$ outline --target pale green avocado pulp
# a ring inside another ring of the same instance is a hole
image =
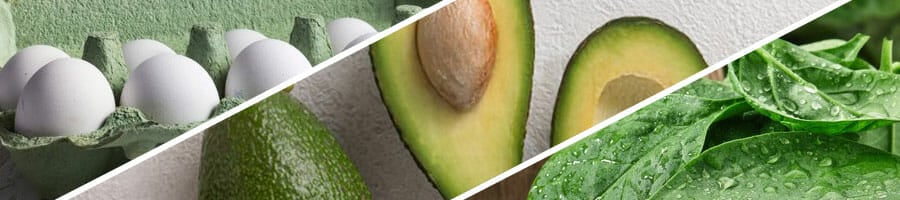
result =
[[[417,25],[411,25],[392,34],[373,45],[370,50],[375,76],[385,104],[402,139],[430,179],[445,198],[452,198],[521,163],[531,90],[534,56],[534,31],[529,0],[491,0],[490,4],[496,24],[497,36],[496,56],[491,77],[487,84],[482,98],[467,111],[458,111],[440,96],[429,81],[422,67],[417,46]]]
[[[703,69],[707,66],[700,52],[688,37],[676,29],[658,20],[644,17],[624,17],[609,22],[591,33],[580,45],[569,62],[562,80],[557,98],[552,125],[552,144],[556,145],[591,127]]]

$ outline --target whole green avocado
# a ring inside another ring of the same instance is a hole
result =
[[[204,137],[200,175],[200,199],[370,199],[371,196],[357,169],[325,126],[298,101],[284,93],[278,93],[218,124],[207,131]]]

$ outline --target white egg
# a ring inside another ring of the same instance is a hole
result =
[[[91,132],[101,127],[106,118],[115,111],[115,101],[112,90],[101,72],[93,65],[83,60],[72,58],[62,58],[49,63],[36,72],[32,79],[28,81],[18,102],[15,118],[15,131],[27,136],[64,136],[87,133]]]
[[[0,111],[5,110],[11,110],[15,109],[22,90],[26,84],[39,69],[48,63],[57,59],[70,57],[66,53],[56,48],[44,45],[34,45],[21,50],[11,57],[0,71]]]
[[[306,70],[311,69],[311,65],[305,56],[301,52],[291,45],[282,41],[271,39],[264,39],[250,45],[237,56],[231,66],[226,81],[225,92],[227,97],[238,97],[248,99],[253,97],[269,89]]]
[[[351,45],[352,41],[357,40],[362,37],[370,36],[378,32],[373,27],[364,21],[353,18],[341,18],[328,23],[327,28],[329,35],[332,48],[335,54],[336,54],[344,50]]]
[[[365,34],[359,37],[348,43],[348,45],[342,50],[340,51],[344,51],[352,47],[357,44],[358,44],[367,39],[373,36],[378,33],[372,32],[374,33],[371,33]]]
[[[133,72],[140,64],[148,59],[157,55],[164,54],[176,54],[172,49],[163,44],[155,40],[143,39],[138,40],[133,40],[123,45],[123,51],[124,57],[126,64],[129,69],[129,72]]]
[[[213,81],[205,70],[196,62],[184,56],[173,54],[163,54],[148,59],[131,73],[123,88],[121,98],[121,105],[139,109],[151,120],[167,124],[179,124],[203,121],[209,118],[213,111],[219,103],[219,95]]]
[[[246,29],[235,29],[237,30],[232,30],[225,33],[226,46],[228,47],[230,58],[235,59],[241,51],[249,45],[253,43],[268,38],[262,34],[255,31],[250,30]]]

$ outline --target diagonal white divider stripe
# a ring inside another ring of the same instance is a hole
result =
[[[266,91],[225,112],[206,121],[177,137],[132,160],[73,190],[58,198],[59,199],[71,199],[88,190],[120,174],[158,154],[204,131],[210,127],[242,111],[304,79],[352,55],[397,31],[446,6],[456,0],[444,0],[435,4],[404,20],[344,51],[332,57],[313,67],[313,69],[297,75]]]
[[[467,199],[495,184],[496,184],[534,164],[549,157],[559,151],[575,143],[637,111],[644,107],[682,88],[699,79],[704,77],[736,60],[741,57],[755,50],[812,21],[851,1],[849,0],[841,0],[830,5],[782,29],[767,37],[754,43],[750,46],[701,71],[650,97],[609,118],[553,147],[496,176],[468,191],[452,199],[457,200]]]

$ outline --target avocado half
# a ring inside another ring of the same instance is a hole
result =
[[[602,121],[616,114],[707,67],[702,56],[694,44],[686,35],[658,20],[644,17],[626,17],[613,20],[597,29],[582,42],[569,62],[558,93],[552,125],[552,143],[556,145]]]
[[[423,69],[417,47],[417,24],[413,24],[375,43],[370,50],[374,71],[384,102],[401,137],[420,165],[444,197],[451,198],[464,192],[516,165],[521,162],[526,123],[531,92],[534,56],[534,31],[529,0],[489,0],[496,25],[497,36],[495,58],[491,72],[480,101],[464,111],[454,109],[433,87]]]

